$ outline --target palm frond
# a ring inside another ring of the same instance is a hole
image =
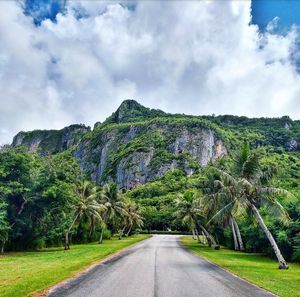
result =
[[[234,204],[234,201],[231,202],[226,205],[215,214],[212,218],[208,220],[207,224],[208,226],[211,222],[212,221],[216,218],[220,216],[224,216],[224,214],[228,214],[229,213],[231,208]]]

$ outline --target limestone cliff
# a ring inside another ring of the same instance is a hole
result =
[[[105,122],[95,124],[93,131],[82,125],[74,125],[60,130],[21,132],[14,137],[13,146],[22,145],[32,152],[37,151],[41,153],[57,153],[72,147],[74,156],[84,172],[100,185],[108,181],[116,181],[120,188],[131,188],[147,182],[163,175],[169,170],[179,168],[188,174],[192,174],[202,166],[206,165],[211,160],[227,154],[227,150],[221,135],[216,126],[204,119],[179,115],[171,115],[159,110],[146,108],[133,100],[125,100],[117,110]]]
[[[116,181],[120,188],[132,188],[139,184],[143,184],[165,174],[168,170],[179,168],[186,172],[186,174],[191,174],[202,166],[206,165],[211,160],[227,154],[227,150],[220,133],[216,127],[205,120],[180,116],[173,117],[156,110],[152,113],[147,109],[147,116],[144,121],[132,122],[130,116],[134,114],[134,120],[142,108],[138,103],[125,101],[118,110],[109,120],[110,124],[104,124],[96,127],[76,148],[74,155],[85,172],[89,173],[92,179],[99,184],[109,181]]]
[[[24,146],[31,152],[40,152],[41,154],[50,153],[57,153],[68,149],[77,144],[82,138],[84,134],[90,131],[90,128],[83,125],[72,125],[59,130],[36,130],[28,132],[19,132],[13,139],[12,146],[20,145]]]
[[[229,150],[246,141],[255,146],[271,146],[278,151],[284,150],[291,151],[299,150],[300,136],[300,122],[291,120],[288,116],[280,118],[262,118],[254,119],[229,115],[219,116],[193,116],[168,114],[160,110],[147,108],[133,100],[125,100],[116,111],[102,123],[97,122],[92,131],[83,125],[73,125],[60,130],[38,130],[30,132],[20,132],[14,137],[12,146],[23,145],[31,152],[37,151],[42,155],[46,153],[57,153],[70,149],[84,173],[99,184],[111,181],[116,181],[120,188],[132,188],[139,184],[143,184],[163,175],[169,170],[179,168],[188,175],[192,174],[210,161],[227,154]]]

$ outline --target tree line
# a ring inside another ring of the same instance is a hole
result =
[[[219,248],[220,244],[231,246],[236,250],[273,253],[277,257],[280,268],[289,268],[284,258],[300,260],[300,240],[300,200],[294,197],[287,191],[281,188],[276,176],[277,172],[276,167],[263,160],[264,153],[259,149],[250,149],[248,145],[244,145],[231,156],[214,162],[191,176],[187,176],[180,170],[169,171],[163,177],[124,193],[119,193],[116,183],[100,187],[84,178],[77,163],[68,151],[53,155],[40,156],[34,153],[29,153],[21,147],[15,148],[5,147],[0,150],[0,236],[1,250],[22,250],[64,245],[65,249],[70,249],[70,243],[79,243],[95,241],[101,243],[103,239],[116,235],[120,238],[127,236],[141,228],[148,230],[155,228],[159,230],[168,229],[185,231],[190,230],[198,241]]]
[[[68,152],[60,154],[41,157],[36,154],[28,153],[24,148],[3,148],[0,152],[0,233],[1,251],[8,250],[19,250],[40,248],[64,244],[65,249],[69,249],[71,241],[79,243],[98,240],[101,244],[103,239],[111,237],[111,233],[118,234],[120,239],[124,236],[129,236],[135,229],[139,229],[144,225],[139,206],[131,200],[120,197],[116,184],[110,184],[100,187],[91,182],[84,179],[76,162]]]
[[[242,216],[248,216],[255,220],[264,233],[277,258],[279,265],[279,269],[288,269],[288,265],[283,256],[273,236],[267,226],[259,210],[263,205],[270,215],[275,216],[286,223],[290,220],[287,212],[280,202],[278,198],[283,196],[291,198],[292,194],[285,190],[271,185],[271,181],[276,173],[276,168],[273,166],[262,166],[260,160],[259,151],[251,151],[249,146],[246,144],[234,155],[232,165],[228,168],[222,166],[222,162],[215,166],[210,166],[206,171],[206,176],[201,182],[201,191],[188,191],[178,197],[176,214],[177,218],[187,225],[200,242],[200,232],[207,241],[210,246],[214,245],[217,250],[219,247],[214,238],[206,229],[213,222],[220,226],[231,226],[234,244],[234,249],[244,251],[244,246],[242,236],[236,218]]]

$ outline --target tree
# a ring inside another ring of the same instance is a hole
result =
[[[1,253],[4,253],[4,250],[5,244],[8,239],[8,234],[10,227],[7,218],[7,204],[3,202],[0,202],[0,233],[1,249]]]
[[[128,236],[132,230],[132,229],[136,227],[139,228],[143,227],[143,219],[141,215],[141,212],[139,208],[135,203],[131,202],[126,205],[128,215],[127,218],[127,222],[126,226],[127,230],[126,236]]]
[[[68,219],[72,217],[76,203],[78,199],[78,195],[76,188],[81,177],[79,167],[69,151],[54,155],[48,155],[38,159],[33,176],[33,185],[31,191],[34,198],[34,202],[28,204],[27,208],[31,216],[33,231],[36,237],[34,241],[46,246],[59,245],[62,243],[62,235],[68,227],[69,223]]]
[[[105,207],[105,211],[103,216],[103,220],[105,225],[110,224],[113,228],[117,229],[116,228],[120,227],[120,225],[124,226],[123,222],[124,218],[128,215],[126,210],[126,206],[124,202],[119,196],[117,185],[114,183],[110,184],[106,184],[103,189],[101,197],[101,204]],[[100,233],[99,243],[102,243],[104,224],[101,229],[101,235]],[[121,233],[123,231],[120,231],[120,235]]]
[[[77,187],[76,192],[78,199],[75,206],[75,211],[71,223],[68,228],[65,234],[65,250],[70,249],[69,240],[69,234],[77,221],[84,216],[90,220],[95,220],[100,222],[104,222],[103,221],[102,215],[106,209],[104,205],[97,203],[97,199],[99,192],[97,187],[92,187],[92,183],[85,181]]]
[[[288,265],[283,257],[279,248],[276,242],[264,221],[258,209],[259,206],[267,205],[266,209],[270,214],[278,216],[284,221],[288,220],[288,214],[280,203],[277,198],[281,196],[290,196],[291,194],[287,191],[283,189],[273,187],[269,185],[272,178],[277,171],[271,166],[262,168],[259,161],[259,156],[257,151],[251,151],[248,145],[243,145],[241,149],[235,154],[233,171],[235,175],[229,173],[224,171],[219,171],[223,181],[223,189],[220,194],[226,196],[231,195],[231,201],[220,210],[219,213],[223,212],[226,208],[230,208],[234,206],[237,208],[241,208],[253,215],[264,232],[270,243],[278,260],[279,265],[279,269],[288,269]]]
[[[206,206],[205,210],[207,214],[214,214],[208,222],[208,224],[214,221],[218,222],[231,227],[233,237],[234,245],[234,249],[244,251],[244,246],[239,227],[235,218],[235,216],[239,211],[236,203],[234,203],[235,196],[234,195],[234,188],[230,187],[231,186],[225,184],[218,171],[211,169],[213,170],[207,170],[207,179],[203,188],[203,190],[206,195],[205,202]]]
[[[36,155],[30,155],[22,148],[13,149],[6,147],[0,151],[0,199],[2,206],[2,216],[6,223],[3,225],[2,236],[4,243],[9,239],[17,246],[26,242],[30,241],[31,238],[24,240],[23,234],[27,232],[30,227],[28,217],[24,216],[24,212],[29,202],[33,202],[34,198],[31,191],[32,185],[32,177]],[[4,205],[6,205],[6,211],[4,212]]]
[[[191,230],[195,229],[197,235],[201,229],[207,239],[209,245],[214,245],[217,249],[218,246],[212,235],[208,232],[204,226],[206,218],[204,212],[203,202],[201,198],[196,196],[195,192],[190,191],[186,191],[183,195],[179,195],[177,202],[177,210],[174,215],[185,224],[189,227],[190,231]],[[198,239],[199,241],[199,236]]]

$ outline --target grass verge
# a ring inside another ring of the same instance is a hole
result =
[[[149,235],[136,235],[120,240],[114,238],[111,240],[106,240],[100,245],[96,243],[72,245],[70,251],[64,251],[63,248],[52,248],[31,252],[25,252],[9,253],[0,257],[0,297],[20,297],[29,296],[35,293],[40,292],[74,275],[94,262],[98,261],[122,249],[149,237]]]
[[[237,252],[223,248],[216,250],[200,244],[190,237],[186,236],[181,238],[182,244],[194,253],[220,266],[246,280],[258,286],[266,289],[277,295],[284,297],[300,297],[300,264],[289,263],[289,270],[279,270],[278,267],[277,261],[268,258],[260,255],[251,253]]]

